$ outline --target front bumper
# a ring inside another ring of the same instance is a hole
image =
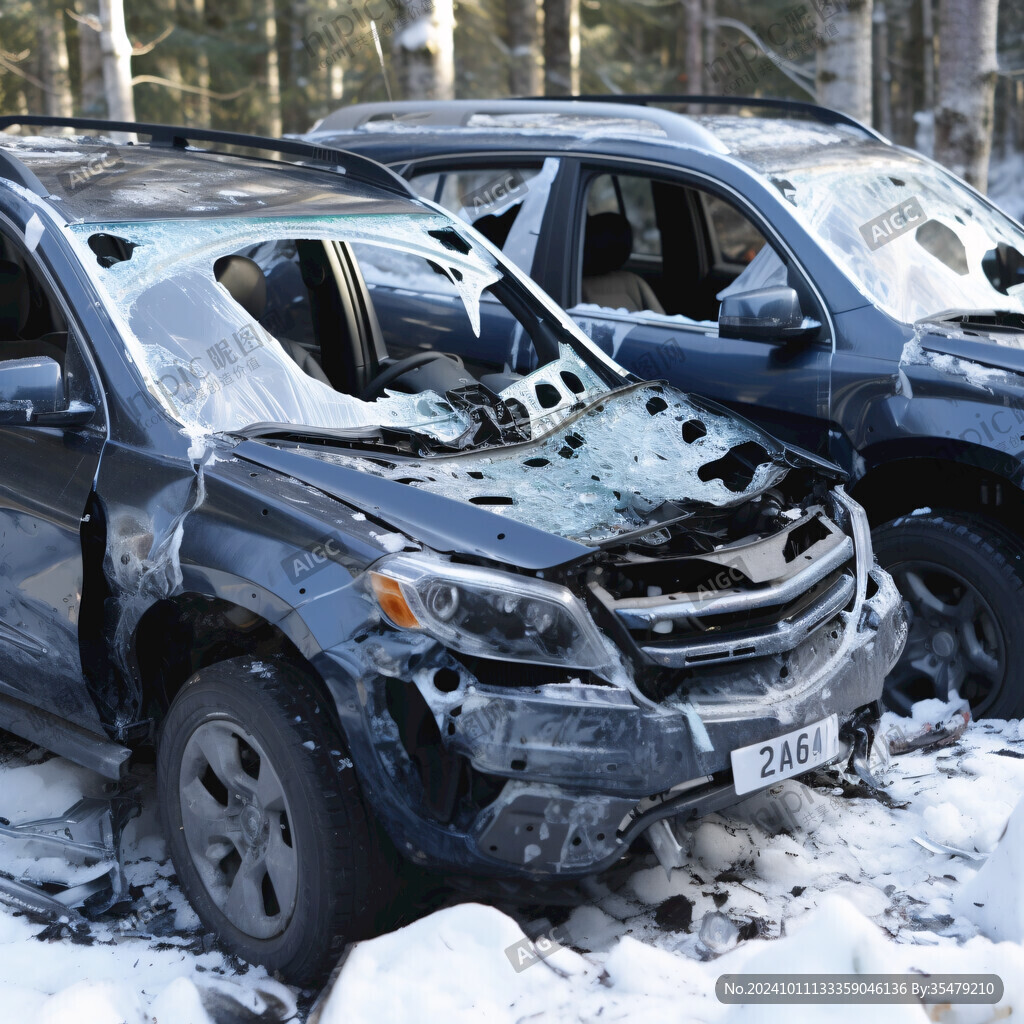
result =
[[[400,850],[424,865],[492,876],[579,876],[599,872],[617,860],[640,831],[669,814],[713,809],[732,802],[730,751],[838,713],[841,722],[881,697],[883,680],[901,653],[906,634],[902,602],[890,576],[877,568],[862,574],[858,589],[865,595],[855,615],[840,611],[788,652],[706,668],[699,693],[654,705],[617,686],[568,682],[524,689],[486,685],[467,673],[444,649],[422,637],[407,636],[388,645],[348,647],[321,654],[318,667],[333,693],[365,796]],[[468,820],[434,821],[420,772],[387,706],[387,679],[413,679],[435,722],[445,758],[502,785],[499,793]]]

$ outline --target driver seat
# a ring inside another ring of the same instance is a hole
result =
[[[234,254],[219,258],[214,265],[214,274],[217,281],[224,286],[234,300],[256,321],[260,321],[266,311],[267,299],[267,282],[262,270],[256,262],[247,257]],[[330,387],[330,382],[326,374],[311,352],[298,343],[284,338],[277,338],[278,342],[301,370],[311,377]]]

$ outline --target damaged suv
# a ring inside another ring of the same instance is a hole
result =
[[[588,875],[612,865],[641,833],[666,857],[665,820],[702,812],[837,757],[859,712],[873,708],[906,637],[901,602],[891,579],[874,565],[867,521],[831,464],[778,442],[715,404],[631,376],[593,345],[532,283],[439,207],[414,198],[400,179],[363,157],[309,146],[183,128],[23,117],[0,123],[148,134],[150,144],[116,145],[99,137],[1,137],[0,161],[0,711],[3,727],[117,780],[134,748],[156,744],[159,805],[177,876],[205,926],[243,957],[307,982],[329,968],[345,940],[371,927],[385,843],[412,861],[466,875],[529,879]],[[432,302],[397,303],[420,277],[437,279]],[[196,149],[193,142],[248,148],[245,156]]]

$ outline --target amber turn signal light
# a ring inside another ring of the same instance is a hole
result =
[[[386,576],[373,572],[371,576],[372,587],[376,598],[383,612],[393,624],[401,628],[418,628],[420,624],[406,600],[400,583]]]

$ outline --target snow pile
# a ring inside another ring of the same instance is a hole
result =
[[[1024,925],[1022,873],[1024,834],[1024,730],[1020,722],[974,723],[955,746],[897,756],[884,778],[883,799],[832,772],[780,786],[781,811],[770,819],[752,798],[744,809],[705,817],[680,833],[688,851],[686,865],[668,874],[649,854],[599,881],[584,883],[589,900],[571,910],[551,907],[531,914],[468,903],[448,907],[388,935],[353,946],[307,1024],[514,1022],[647,1020],[798,1024],[823,1020],[973,1024],[1024,1018]],[[85,935],[45,926],[0,907],[0,1002],[5,1020],[55,1024],[221,1024],[295,1019],[295,993],[214,949],[176,884],[150,800],[125,837],[125,870],[135,898],[133,916],[93,921]],[[1006,990],[998,1005],[830,1005],[725,1005],[714,990],[721,974],[750,973],[983,973],[1000,975]],[[0,813],[16,821],[62,811],[84,795],[99,795],[103,784],[89,773],[0,735]],[[560,945],[543,958],[522,957],[524,932],[552,934]],[[979,869],[962,857],[926,850],[914,838],[976,851],[989,860]],[[939,704],[916,709],[920,721],[943,721],[954,708]],[[882,729],[907,728],[906,721],[886,716]]]
[[[316,1024],[352,1024],[385,1020],[392,1024],[415,1024],[442,1020],[447,1024],[510,1024],[529,1019],[572,1024],[582,1020],[756,1021],[760,1024],[815,1024],[819,1021],[862,1023],[868,1010],[864,1005],[726,1005],[718,1002],[714,985],[721,974],[829,973],[843,975],[971,972],[1000,974],[1006,986],[1002,1000],[993,1006],[938,1006],[929,1013],[919,1003],[870,1007],[873,1020],[917,1024],[937,1019],[945,1024],[973,1024],[996,1019],[1012,1021],[1024,995],[1024,948],[976,940],[954,951],[896,944],[843,897],[830,895],[779,941],[754,940],[719,958],[702,961],[666,951],[623,934],[605,956],[583,955],[564,947],[520,972],[513,970],[504,949],[524,940],[515,921],[494,909],[471,903],[449,908],[391,934],[356,946],[332,990],[316,1014]]]

